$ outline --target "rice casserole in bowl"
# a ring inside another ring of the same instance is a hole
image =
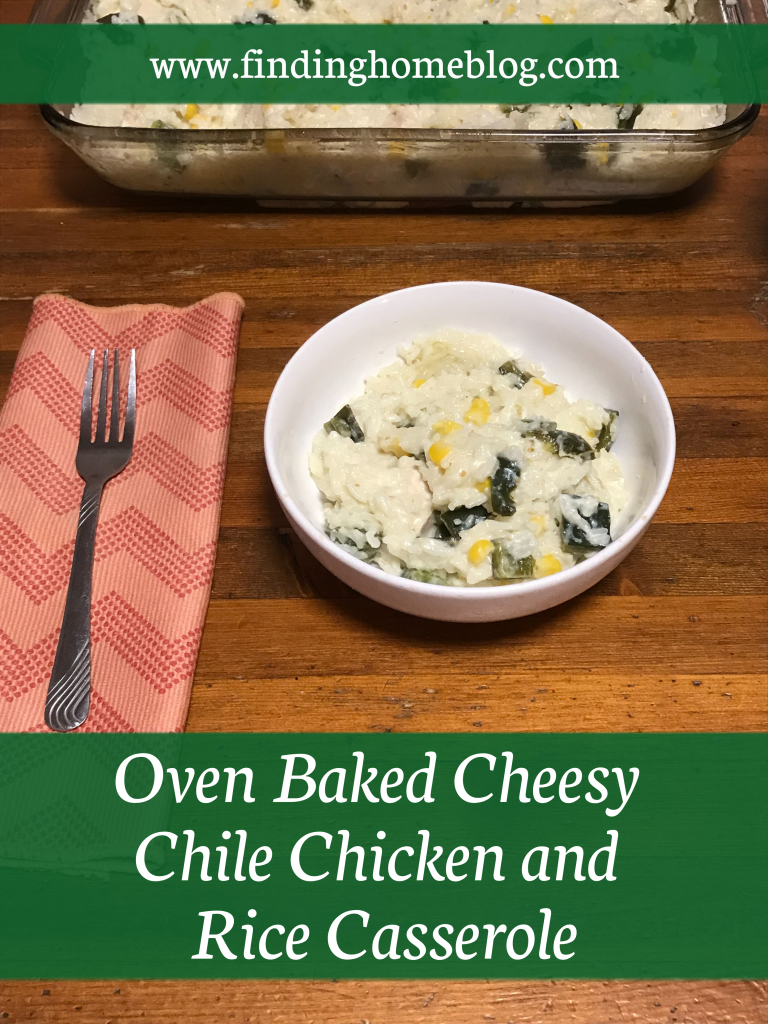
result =
[[[493,337],[446,329],[399,351],[397,360],[366,380],[364,393],[340,409],[314,438],[310,460],[311,473],[324,498],[324,517],[328,536],[353,555],[389,573],[420,582],[456,586],[517,583],[557,573],[604,549],[611,541],[611,519],[621,511],[627,499],[621,468],[611,450],[620,414],[585,399],[570,401],[562,387],[547,380],[539,367],[506,351]]]

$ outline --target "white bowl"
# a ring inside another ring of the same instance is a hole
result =
[[[320,562],[350,587],[389,607],[418,616],[447,621],[499,621],[542,611],[578,595],[610,572],[640,540],[665,494],[673,468],[675,445],[674,421],[666,394],[650,366],[630,342],[603,321],[571,303],[539,291],[497,283],[465,281],[425,285],[386,294],[350,309],[317,331],[288,362],[273,391],[266,416],[265,447],[267,466],[279,500],[297,535]],[[436,586],[396,577],[347,554],[324,534],[321,496],[309,473],[308,460],[313,436],[337,409],[362,392],[365,378],[395,359],[397,349],[421,335],[448,327],[490,333],[509,349],[542,365],[548,378],[564,385],[571,398],[584,397],[620,411],[620,432],[613,450],[621,462],[628,492],[628,505],[612,525],[613,541],[605,550],[558,574],[517,584],[480,588]]]

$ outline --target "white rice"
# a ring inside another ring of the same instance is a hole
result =
[[[601,502],[614,520],[627,500],[621,468],[614,454],[599,444],[611,436],[612,412],[586,399],[570,401],[562,387],[548,382],[540,368],[522,358],[512,357],[524,380],[498,370],[512,358],[494,337],[447,329],[400,352],[396,361],[365,381],[365,392],[348,403],[364,440],[341,435],[338,420],[322,429],[313,440],[309,471],[322,494],[327,532],[349,552],[395,575],[455,586],[500,584],[520,581],[503,572],[511,567],[524,578],[545,576],[568,568],[611,542],[609,528],[594,519]],[[575,436],[584,453],[580,456],[558,455],[535,433],[548,423]],[[515,504],[510,514],[498,514],[493,485],[502,466],[512,464],[520,471],[516,485],[505,493]],[[453,510],[466,522],[469,509],[479,520],[445,540],[444,513]]]
[[[164,127],[188,129],[263,128],[282,130],[294,128],[471,128],[537,130],[614,129],[628,124],[636,129],[702,128],[724,123],[727,108],[720,105],[657,105],[638,110],[630,105],[531,105],[509,106],[468,104],[410,105],[221,104],[135,105],[86,104],[74,107],[73,118],[83,124],[135,127]],[[491,0],[316,0],[306,9],[293,0],[95,0],[84,19],[87,23],[110,17],[115,23],[135,23],[141,18],[147,23],[249,23],[264,14],[282,24],[334,23],[449,23],[534,24],[545,18],[557,23],[686,23],[693,20],[694,0],[674,0],[671,11],[666,0]]]

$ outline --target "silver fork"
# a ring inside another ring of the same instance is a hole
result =
[[[81,504],[71,572],[63,620],[46,701],[45,722],[53,730],[62,732],[74,730],[85,722],[89,714],[91,686],[90,621],[93,559],[97,523],[103,489],[106,483],[123,470],[131,459],[135,429],[136,395],[135,349],[131,352],[126,414],[122,439],[119,439],[119,359],[115,349],[109,438],[106,433],[109,357],[108,349],[104,352],[95,438],[92,442],[92,403],[95,351],[91,349],[82,399],[79,441],[75,467],[85,483]]]

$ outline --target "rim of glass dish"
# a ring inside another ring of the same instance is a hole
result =
[[[353,142],[362,140],[439,142],[503,139],[524,141],[528,140],[560,144],[579,144],[612,141],[636,141],[657,142],[661,140],[711,142],[749,131],[757,118],[761,108],[760,104],[751,104],[734,117],[717,126],[693,129],[630,129],[583,129],[573,132],[554,130],[454,128],[450,129],[410,128],[224,128],[191,130],[180,128],[150,128],[89,125],[72,119],[48,103],[40,106],[42,116],[53,129],[72,130],[127,142],[166,141],[183,142],[186,147],[215,142],[241,142],[249,138],[255,139],[278,136],[285,140]]]

